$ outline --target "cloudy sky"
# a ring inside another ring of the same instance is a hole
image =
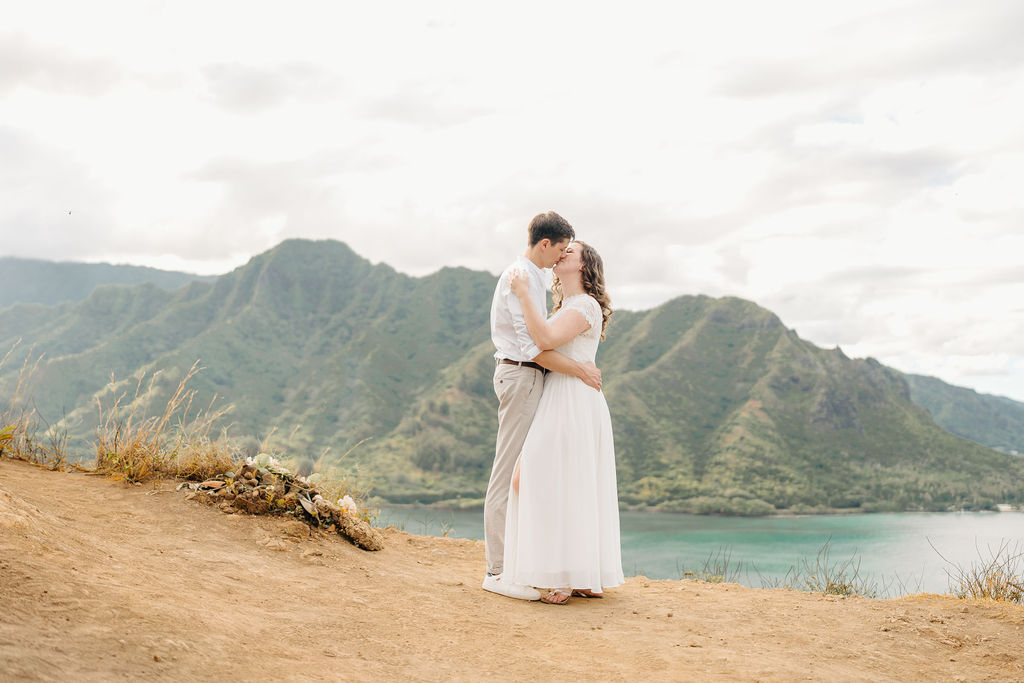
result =
[[[207,273],[223,273],[289,237],[342,239],[367,258],[418,276],[452,264],[498,272],[522,247],[525,224],[538,211],[555,208],[604,254],[613,301],[625,309],[649,308],[681,294],[735,295],[758,302],[814,343],[1024,401],[1024,4],[1017,1],[909,0],[620,3],[616,12],[594,3],[468,2],[51,2],[6,3],[0,28],[0,254],[61,260],[112,261]]]

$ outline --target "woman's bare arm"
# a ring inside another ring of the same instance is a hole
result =
[[[585,383],[598,391],[602,391],[602,378],[601,371],[591,362],[582,363],[553,350],[545,350],[533,359],[547,369],[556,372],[577,377]]]
[[[553,322],[549,323],[535,306],[529,295],[529,277],[518,271],[512,271],[509,282],[511,290],[519,299],[528,331],[535,344],[542,350],[550,350],[562,345],[587,330],[590,326],[583,314],[577,311],[567,311]]]

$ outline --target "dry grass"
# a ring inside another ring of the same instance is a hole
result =
[[[353,475],[341,472],[334,468],[328,468],[318,480],[317,486],[325,498],[334,501],[340,500],[347,496],[351,497],[358,507],[358,516],[368,522],[373,522],[379,514],[379,510],[371,508],[368,501],[373,487],[371,483],[357,482]],[[359,441],[338,458],[338,462],[342,461],[354,450],[372,437],[368,437]],[[327,452],[326,449],[318,459],[318,463],[322,463]]]
[[[148,416],[149,399],[154,393],[154,385],[160,373],[154,373],[143,392],[144,377],[139,377],[133,397],[126,402],[127,393],[117,394],[108,407],[97,398],[99,417],[96,444],[96,471],[130,483],[144,481],[154,476],[165,475],[190,479],[204,479],[235,469],[239,462],[237,450],[222,432],[218,438],[211,438],[210,433],[214,424],[230,411],[231,407],[215,408],[216,396],[205,410],[191,412],[196,392],[186,385],[201,369],[196,361],[184,376],[159,415]]]
[[[237,448],[227,439],[210,440],[204,439],[179,444],[179,449],[175,454],[173,475],[180,478],[196,481],[204,481],[237,469],[241,461]]]
[[[131,396],[126,392],[112,394],[114,400],[106,406],[97,398],[99,421],[96,442],[96,471],[129,483],[141,482],[155,477],[166,476],[195,481],[232,478],[244,464],[242,449],[222,430],[217,437],[212,436],[214,426],[231,410],[231,406],[217,408],[215,397],[206,408],[193,413],[192,408],[196,393],[187,385],[202,369],[196,361],[182,379],[159,415],[149,415],[148,408],[159,374],[155,372],[146,382],[140,377]],[[327,500],[336,501],[348,496],[359,506],[357,516],[369,522],[375,516],[366,503],[369,489],[358,485],[352,477],[329,470],[325,475],[315,475],[316,487]],[[279,476],[298,477],[282,466],[276,464]],[[270,459],[271,450],[267,445],[270,434],[260,447]],[[286,460],[283,453],[273,452],[275,462]]]
[[[67,433],[47,424],[30,404],[28,389],[42,359],[42,355],[33,359],[34,349],[30,349],[20,369],[13,394],[0,414],[0,454],[34,463],[52,470],[63,469],[68,466],[66,458]],[[20,344],[20,340],[13,345],[0,360],[0,369],[9,361],[15,350]],[[42,438],[38,437],[40,421],[44,421],[45,429]]]
[[[948,564],[947,575],[951,594],[959,598],[981,599],[1020,604],[1024,603],[1024,546],[1019,542],[1013,544],[1005,539],[997,548],[988,548],[987,556],[977,549],[979,560],[965,568],[955,564],[946,558],[932,545],[933,550]]]

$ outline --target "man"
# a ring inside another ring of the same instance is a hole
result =
[[[545,370],[549,370],[577,376],[588,385],[601,390],[601,373],[592,363],[579,363],[555,351],[541,351],[530,337],[518,298],[511,292],[508,282],[509,271],[516,270],[527,273],[530,279],[530,295],[539,310],[547,312],[546,288],[549,277],[541,270],[551,268],[561,259],[567,246],[575,236],[572,226],[556,212],[549,211],[535,216],[528,227],[528,246],[525,252],[500,275],[494,294],[490,317],[492,340],[496,349],[495,356],[494,389],[499,401],[497,435],[494,461],[485,500],[484,525],[487,572],[482,587],[486,590],[510,597],[528,600],[540,600],[540,593],[531,587],[502,583],[505,519],[512,473],[533,419],[543,388]]]

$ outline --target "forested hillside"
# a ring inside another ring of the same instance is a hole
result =
[[[90,459],[99,401],[107,406],[123,393],[129,403],[142,379],[140,400],[159,408],[195,360],[205,368],[192,383],[202,404],[217,396],[232,405],[230,432],[251,448],[276,427],[272,443],[292,458],[345,469],[374,484],[376,494],[393,501],[479,503],[488,479],[496,421],[487,315],[495,278],[488,273],[448,267],[421,279],[406,276],[383,264],[373,265],[340,243],[291,240],[212,282],[195,282],[170,292],[152,285],[98,287],[85,301],[54,306],[17,305],[0,311],[0,348],[7,349],[18,339],[44,356],[33,379],[32,397],[41,417],[71,431],[71,448]],[[620,497],[625,504],[707,513],[765,514],[777,510],[982,508],[998,502],[1024,502],[1024,459],[996,452],[948,433],[914,402],[905,376],[872,360],[854,360],[803,341],[771,312],[741,299],[683,296],[644,312],[617,311],[599,355],[616,436]],[[19,363],[0,368],[0,395],[12,392]],[[160,371],[148,394],[149,377]]]

